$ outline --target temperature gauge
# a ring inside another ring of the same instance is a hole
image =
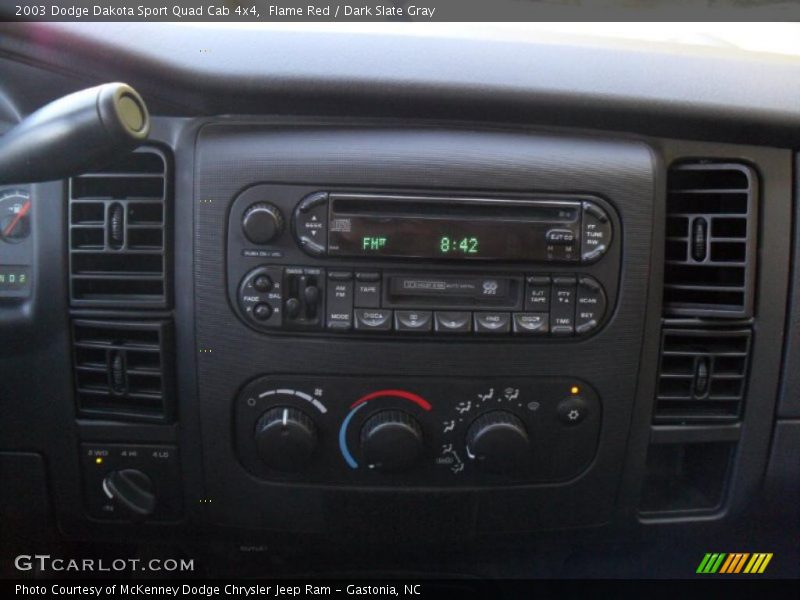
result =
[[[30,222],[31,199],[28,192],[18,189],[0,190],[0,239],[9,243],[17,243],[29,237],[31,229]]]

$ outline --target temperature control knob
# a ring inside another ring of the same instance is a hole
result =
[[[524,423],[512,413],[504,411],[493,411],[478,417],[470,426],[467,433],[467,453],[474,458],[483,469],[494,473],[520,471],[529,465],[531,457],[530,441]]]
[[[256,425],[255,435],[257,450],[262,461],[268,466],[279,471],[290,472],[301,470],[307,463],[311,457],[317,445],[317,429],[311,418],[302,411],[293,407],[282,407],[278,406],[269,410],[260,417]]]
[[[411,415],[399,410],[384,410],[370,417],[364,424],[361,430],[361,450],[366,460],[373,468],[385,471],[396,471],[405,469],[413,465],[421,456],[423,452],[423,434],[420,425]]]
[[[244,214],[242,224],[243,231],[246,238],[251,242],[255,244],[266,244],[278,237],[282,233],[284,226],[284,219],[280,210],[272,204],[268,203],[257,203],[249,207]]]
[[[155,511],[156,499],[152,480],[144,472],[134,469],[125,469],[110,472],[102,482],[103,491],[109,499],[115,500],[118,504],[137,516],[144,517],[151,515]]]

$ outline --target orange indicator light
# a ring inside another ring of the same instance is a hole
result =
[[[96,457],[95,462],[98,466],[99,465],[103,464],[104,461],[102,457]]]
[[[580,392],[580,390],[578,386],[572,386],[570,390],[571,394],[576,395]]]

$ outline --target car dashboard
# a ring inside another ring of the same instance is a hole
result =
[[[35,546],[180,549],[212,576],[247,568],[253,573],[524,577],[691,577],[706,552],[769,552],[772,575],[797,576],[800,421],[796,201],[799,63],[787,57],[728,49],[564,38],[543,40],[376,27],[337,32],[326,27],[55,23],[0,25],[0,135],[45,102],[105,81],[123,81],[138,89],[152,112],[150,138],[136,150],[63,180],[0,186],[0,513],[9,531],[3,561]]]

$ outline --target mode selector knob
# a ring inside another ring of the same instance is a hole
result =
[[[468,429],[466,442],[468,454],[476,460],[481,468],[494,473],[520,471],[529,465],[531,458],[530,440],[524,424],[518,417],[508,411],[492,411],[477,418]]]
[[[312,456],[317,445],[317,429],[311,418],[301,410],[293,407],[285,407],[279,406],[270,409],[261,416],[256,424],[255,433],[255,439],[258,453],[262,461],[268,466],[279,471],[290,472],[297,471],[303,468]]]
[[[280,210],[272,204],[268,203],[258,203],[251,206],[245,211],[242,222],[242,226],[245,237],[251,242],[255,244],[266,244],[275,239],[282,233],[284,226],[284,218]]]
[[[396,471],[406,469],[418,461],[422,454],[424,449],[422,429],[416,419],[410,415],[400,410],[384,410],[370,417],[363,425],[361,431],[361,450],[368,464],[373,468],[385,471]]]

